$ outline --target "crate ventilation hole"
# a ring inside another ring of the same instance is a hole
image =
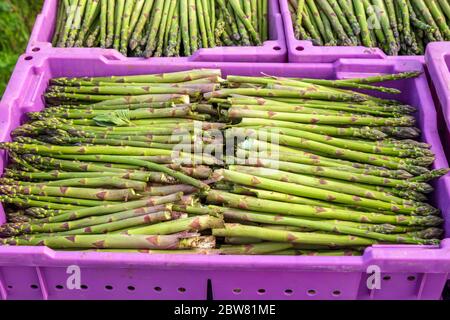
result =
[[[284,292],[285,295],[290,296],[294,294],[294,290],[290,289],[285,289]],[[317,291],[313,289],[311,289],[307,291],[307,293],[309,296],[313,296],[317,295]],[[239,288],[235,288],[231,291],[236,295],[237,295],[241,294],[243,290]],[[333,296],[337,297],[341,295],[342,294],[340,290],[334,290],[332,293]],[[266,294],[266,290],[264,289],[258,289],[257,292],[259,295],[263,295]]]

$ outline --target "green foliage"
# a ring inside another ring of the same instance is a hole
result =
[[[0,41],[0,96],[2,95],[14,66],[18,56],[24,52],[27,46],[28,38],[36,16],[40,10],[43,0],[0,0],[0,28],[1,32]]]

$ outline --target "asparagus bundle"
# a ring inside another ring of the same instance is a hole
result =
[[[330,80],[283,78],[271,76],[257,77],[227,76],[228,87],[204,95],[221,107],[223,116],[233,124],[224,131],[228,141],[237,141],[235,152],[226,158],[226,168],[215,171],[216,182],[206,194],[206,212],[223,214],[226,223],[224,228],[213,230],[213,234],[225,240],[227,252],[244,252],[247,245],[249,254],[285,243],[291,250],[297,245],[309,245],[308,250],[335,250],[342,253],[342,249],[350,250],[348,254],[375,243],[438,244],[442,234],[440,212],[427,202],[427,195],[434,190],[428,182],[448,173],[448,169],[429,170],[435,158],[430,145],[416,141],[421,132],[415,125],[415,108],[395,100],[382,99],[353,90],[360,89],[397,95],[399,91],[374,84],[416,77],[419,73],[411,72],[363,79]]]
[[[332,45],[378,47],[384,50],[388,55],[423,55],[428,42],[450,40],[450,2],[446,0],[329,0],[310,1],[298,0],[287,0],[293,23],[296,38],[300,40],[310,40],[317,45]]]
[[[122,0],[118,1],[100,0],[68,1],[59,1],[59,6],[53,43],[57,47],[91,47],[114,48],[126,56],[137,57],[166,57],[189,56],[195,53],[199,48],[212,48],[218,46],[258,46],[268,39],[268,0],[247,1],[239,0],[226,1],[222,0],[175,0],[171,1],[155,0]]]
[[[421,132],[415,125],[415,107],[355,91],[361,89],[395,96],[401,92],[375,83],[415,78],[419,71],[357,79],[335,80],[284,78],[265,75],[260,77],[229,76],[223,81],[220,70],[199,69],[168,74],[90,78],[53,78],[45,95],[47,107],[42,112],[28,114],[30,121],[12,132],[13,142],[0,143],[0,148],[7,150],[11,162],[0,181],[0,201],[6,204],[8,223],[0,227],[0,243],[7,245],[46,245],[56,249],[76,249],[119,252],[171,253],[171,249],[181,253],[271,255],[358,255],[371,244],[438,244],[442,234],[440,212],[426,201],[433,188],[429,182],[448,173],[448,169],[431,170],[434,154],[430,145],[418,141]]]
[[[45,95],[47,108],[40,112],[28,114],[30,121],[12,132],[13,142],[2,144],[2,149],[8,150],[11,163],[0,180],[0,201],[8,205],[8,223],[1,227],[2,245],[45,245],[55,249],[154,250],[209,250],[215,248],[215,239],[211,234],[211,228],[223,227],[223,219],[208,214],[194,215],[174,210],[174,205],[196,205],[199,201],[199,191],[210,189],[213,166],[221,162],[212,154],[204,157],[196,149],[211,148],[223,149],[222,141],[213,139],[208,131],[223,128],[223,124],[215,122],[219,114],[213,106],[203,102],[202,93],[218,88],[222,79],[220,70],[194,70],[183,72],[155,75],[124,77],[67,79],[53,79]],[[142,229],[146,232],[133,231]]]

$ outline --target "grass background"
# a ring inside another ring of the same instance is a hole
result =
[[[0,0],[0,86],[0,97],[2,96],[19,55],[23,54],[27,46],[29,35],[33,26],[35,18],[40,11],[43,0]]]

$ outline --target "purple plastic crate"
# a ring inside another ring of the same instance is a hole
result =
[[[450,90],[449,86],[450,82],[450,42],[436,42],[428,45],[427,52],[425,57],[427,66],[439,101],[437,102],[438,109],[442,117],[441,121],[443,126],[441,134],[443,141],[445,142],[444,147],[446,149],[447,155],[450,155]]]
[[[206,49],[201,49],[197,51],[190,57],[175,58],[154,58],[146,59],[146,61],[154,63],[165,63],[169,61],[185,62],[190,61],[213,62],[249,62],[262,63],[287,62],[287,51],[282,17],[280,11],[278,0],[269,0],[269,41],[266,41],[263,46],[245,47],[221,47]],[[43,50],[49,53],[53,51],[52,42],[57,12],[57,4],[58,0],[45,0],[41,14],[38,15],[28,45],[27,52],[35,52]],[[125,60],[141,60],[144,58],[127,58],[114,49],[104,49],[104,55],[112,54]],[[92,49],[85,48],[86,53]],[[73,49],[67,48],[68,53]]]
[[[293,23],[289,9],[288,2],[290,0],[279,0],[280,4],[281,14],[282,14],[287,44],[289,62],[304,63],[310,63],[314,62],[323,63],[323,62],[327,63],[334,62],[341,58],[377,59],[383,59],[388,56],[379,48],[371,48],[360,46],[333,46],[329,47],[323,46],[314,46],[312,42],[296,39],[294,32]]]
[[[44,247],[0,247],[0,295],[5,299],[206,299],[209,286],[214,299],[440,299],[450,272],[450,239],[445,239],[440,247],[395,245],[369,247],[361,257],[255,256],[227,256],[161,255],[66,252],[57,252]],[[25,112],[42,110],[43,106],[41,96],[48,84],[50,78],[57,77],[123,75],[180,71],[195,68],[221,68],[224,74],[250,75],[268,74],[289,77],[310,77],[336,79],[424,69],[422,63],[411,59],[397,58],[374,60],[342,59],[336,64],[262,64],[256,65],[233,63],[187,63],[175,62],[162,65],[149,64],[144,61],[123,61],[102,55],[103,51],[75,49],[73,56],[62,50],[53,52],[50,57],[43,53],[35,53],[21,57],[0,106],[0,141],[9,140],[9,133],[23,121]],[[431,144],[437,156],[435,168],[447,167],[448,163],[443,153],[436,126],[436,114],[425,75],[418,78],[396,82],[395,86],[404,92],[399,98],[403,101],[419,107],[418,122],[423,131],[423,140]],[[446,220],[446,237],[450,238],[450,179],[446,177],[436,182],[432,202],[443,211]],[[67,267],[75,265],[81,269],[81,280],[84,290],[70,290],[66,288]],[[370,266],[378,266],[381,271],[381,289],[369,290],[366,284],[368,277],[367,270]],[[6,164],[4,154],[0,159],[0,173]],[[1,208],[0,217],[4,222],[4,214]]]

